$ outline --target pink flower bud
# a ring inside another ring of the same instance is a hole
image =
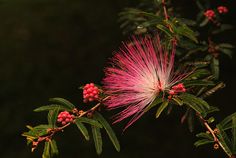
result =
[[[215,16],[215,12],[213,10],[209,9],[210,10],[205,11],[204,15],[209,19],[207,20],[213,20],[213,19]]]
[[[57,122],[61,123],[62,125],[66,125],[65,124],[73,121],[74,117],[75,116],[71,115],[68,111],[62,111],[64,112],[60,112],[57,119]]]
[[[219,6],[217,9],[220,14],[224,14],[228,12],[228,8],[224,6]]]
[[[86,84],[83,89],[83,96],[84,100],[83,101],[84,103],[91,102],[97,100],[98,100],[99,96],[98,93],[99,95],[99,91],[98,87],[95,86],[94,83],[88,83],[90,84]]]
[[[174,90],[170,90],[168,93],[171,95],[175,95],[175,91]]]

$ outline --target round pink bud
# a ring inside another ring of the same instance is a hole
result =
[[[65,114],[64,112],[62,115],[63,118],[66,118],[67,116],[66,112]]]
[[[62,121],[62,125],[65,125],[67,122],[66,121]]]
[[[184,87],[183,83],[180,83],[176,86],[179,88],[184,88]]]
[[[94,90],[93,89],[93,94],[97,94],[98,92]]]
[[[213,10],[209,9],[210,10],[206,10],[204,13],[204,14],[208,19],[209,20],[213,20],[213,19],[215,16],[215,12]]]
[[[91,102],[95,100],[92,98],[87,99]]]
[[[170,90],[168,93],[171,95],[175,95],[175,91],[174,90]]]
[[[217,9],[220,14],[224,14],[228,12],[228,8],[224,6],[221,6],[217,7]]]
[[[86,84],[84,88],[87,88],[91,85],[88,84]]]

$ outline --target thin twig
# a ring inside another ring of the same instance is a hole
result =
[[[162,4],[165,18],[167,21],[169,18],[168,13],[167,12],[165,0],[162,0]]]
[[[215,143],[219,144],[219,145],[230,158],[232,155],[229,155],[224,147],[218,138],[215,132],[214,131],[209,125],[207,121],[207,120],[204,119],[201,115],[202,114],[197,113],[197,115],[202,123],[203,123],[207,130],[208,131],[209,131],[213,138]]]
[[[44,141],[48,141],[51,140],[51,139],[55,133],[62,131],[67,127],[73,123],[70,123],[72,122],[66,124],[66,125],[56,128],[52,128],[48,129],[47,133],[48,134],[44,136],[40,136],[38,139],[38,141],[37,145],[40,142]],[[81,113],[76,109],[73,110],[73,114],[74,113],[78,116],[75,118],[79,118],[82,117],[87,114],[91,112],[93,112],[99,108],[103,101],[107,100],[109,97],[110,96],[106,97],[103,99],[93,107],[90,109],[86,111],[81,112]]]
[[[162,0],[162,5],[165,18],[166,22],[167,21],[169,20],[169,16],[166,8],[166,4],[165,0]],[[167,26],[172,33],[173,33],[173,30],[169,24],[167,24]]]

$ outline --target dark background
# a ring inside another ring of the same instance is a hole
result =
[[[40,157],[42,150],[42,146],[34,153],[30,153],[30,148],[26,146],[26,141],[21,135],[21,132],[26,131],[25,124],[35,125],[46,122],[46,114],[35,113],[31,110],[39,106],[48,104],[48,98],[55,97],[64,97],[78,105],[82,103],[81,92],[78,88],[82,84],[90,82],[99,83],[103,76],[103,69],[106,64],[107,60],[118,47],[121,40],[125,39],[121,32],[117,22],[118,14],[124,7],[135,6],[136,2],[129,0],[32,0],[0,0],[0,84],[0,158],[15,158]],[[105,134],[104,146],[104,150],[101,156],[105,158],[112,157],[116,158],[120,157],[124,158],[133,157],[141,158],[148,157],[174,157],[179,158],[190,157],[194,158],[203,157],[227,157],[220,151],[214,151],[212,146],[205,147],[196,149],[192,144],[196,139],[194,135],[201,130],[198,123],[195,133],[190,133],[186,125],[180,125],[180,113],[175,110],[169,117],[162,117],[158,120],[154,119],[154,112],[147,114],[138,121],[125,132],[121,133],[124,123],[114,125],[114,128],[119,138],[121,145],[121,152],[117,153]],[[226,81],[227,87],[209,98],[209,103],[217,106],[222,110],[216,117],[220,119],[236,110],[234,101],[236,85],[235,79],[236,66],[235,55],[232,60],[222,55],[221,66],[221,80]],[[63,133],[57,136],[60,153],[59,157],[65,158],[80,157],[97,157],[92,141],[86,142],[76,128],[70,128]],[[229,7],[230,12],[224,19],[235,26],[235,1],[222,1],[222,3]],[[179,0],[177,5],[183,5],[185,9],[183,13],[187,16],[193,14],[194,8],[192,5],[193,1],[185,0]],[[235,46],[235,30],[225,32],[220,39],[233,43]],[[105,110],[104,114],[109,118],[113,112],[108,113]]]

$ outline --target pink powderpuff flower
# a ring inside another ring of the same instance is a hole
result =
[[[109,95],[111,97],[104,103],[108,109],[117,109],[115,108],[125,107],[125,109],[119,113],[114,116],[115,121],[114,123],[121,121],[126,118],[133,116],[126,126],[125,129],[128,127],[138,119],[145,113],[145,108],[149,105],[154,101],[156,97],[160,96],[160,92],[163,92],[162,98],[164,93],[170,91],[173,86],[178,83],[182,81],[189,73],[185,72],[181,73],[180,71],[174,71],[175,48],[173,43],[173,49],[169,52],[163,49],[160,42],[159,36],[152,38],[148,36],[143,38],[139,37],[140,38],[133,37],[129,43],[124,43],[122,48],[117,52],[111,60],[111,66],[105,69],[105,77],[103,81],[104,86],[103,86],[105,94]]]

